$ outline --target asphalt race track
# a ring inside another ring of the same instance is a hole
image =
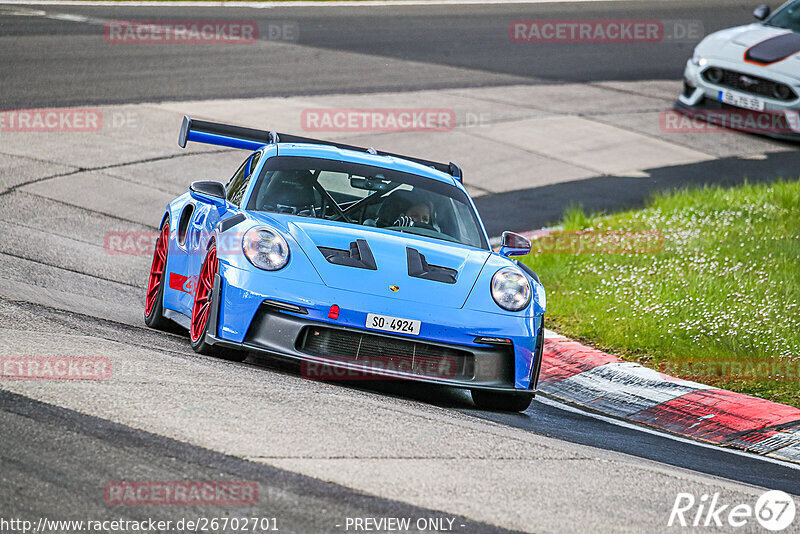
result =
[[[286,8],[220,8],[29,6],[0,4],[0,108],[98,106],[107,117],[130,113],[139,121],[132,127],[86,134],[0,133],[0,356],[104,356],[114,364],[111,380],[80,383],[0,380],[0,518],[175,520],[220,517],[274,517],[281,532],[347,532],[347,518],[450,519],[453,532],[676,532],[666,526],[677,493],[718,494],[722,503],[753,503],[766,487],[800,495],[799,466],[690,442],[597,418],[592,414],[541,397],[520,415],[478,411],[464,392],[399,383],[341,383],[306,380],[290,365],[258,358],[239,365],[194,354],[185,335],[147,330],[142,321],[142,300],[151,256],[111,254],[103,242],[109,232],[151,232],[165,203],[195,180],[230,175],[245,155],[204,145],[180,152],[175,145],[179,117],[183,112],[247,122],[250,113],[293,127],[279,110],[320,104],[365,107],[440,97],[491,106],[493,124],[469,138],[457,132],[445,141],[449,150],[462,151],[478,204],[492,235],[505,228],[529,229],[556,221],[562,209],[577,199],[606,210],[639,204],[654,190],[707,181],[774,180],[800,168],[796,145],[733,133],[678,142],[651,133],[644,122],[624,135],[651,143],[635,173],[586,152],[589,162],[578,170],[573,158],[557,151],[524,154],[526,165],[548,173],[535,179],[510,166],[519,183],[494,182],[469,143],[496,143],[495,130],[521,113],[556,121],[589,120],[607,132],[635,115],[611,116],[604,103],[560,100],[559,88],[572,95],[635,96],[637,117],[654,116],[667,107],[693,43],[668,42],[650,46],[541,45],[523,52],[508,41],[508,21],[529,18],[637,18],[700,21],[705,33],[749,20],[752,4],[740,1],[645,1],[571,4]],[[296,39],[268,41],[255,46],[113,46],[101,38],[105,20],[201,19],[257,20],[261,29],[284,22],[300,30]],[[114,481],[178,481],[255,481],[259,497],[253,505],[119,506],[104,500],[104,487]],[[407,134],[381,137],[387,147],[420,152],[436,149],[432,138]],[[508,104],[531,94],[547,99],[530,106]],[[558,108],[583,108],[579,118],[555,116]]]
[[[275,8],[266,9],[206,8],[201,9],[56,6],[45,9],[50,14],[91,17],[90,24],[23,13],[38,6],[6,6],[0,10],[3,45],[0,54],[3,75],[0,85],[3,109],[27,106],[104,104],[176,99],[281,96],[334,93],[367,93],[376,91],[486,86],[516,83],[594,82],[606,80],[679,79],[695,44],[692,39],[669,40],[649,46],[610,45],[601,47],[587,43],[523,45],[512,43],[507,35],[509,22],[520,19],[655,19],[699,22],[705,33],[750,21],[752,8],[747,1],[673,0],[666,2],[597,2],[573,4],[519,4],[482,6]],[[113,45],[94,38],[105,20],[177,20],[189,18],[208,20],[250,20],[258,22],[261,39],[275,46],[269,48],[171,45],[143,47]],[[298,31],[270,41],[269,26],[295,25]]]

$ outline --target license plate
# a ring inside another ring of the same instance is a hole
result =
[[[729,91],[719,91],[718,100],[723,103],[746,109],[761,111],[765,110],[765,102],[762,100],[756,97],[745,95]]]
[[[421,322],[417,320],[404,319],[395,317],[372,314],[367,314],[366,323],[366,327],[370,329],[416,335],[420,333]]]

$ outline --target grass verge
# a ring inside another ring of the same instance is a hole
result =
[[[548,292],[548,324],[564,335],[672,375],[800,407],[800,211],[800,181],[734,187],[708,187],[657,195],[645,209],[610,215],[587,216],[578,208],[569,209],[562,222],[563,230],[543,240],[534,241],[534,252],[522,260],[538,273]]]

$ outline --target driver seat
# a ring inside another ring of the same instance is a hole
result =
[[[307,170],[281,170],[274,173],[268,185],[261,195],[258,209],[282,213],[301,214],[305,212],[314,213],[317,204],[321,204],[321,197],[314,187],[315,181],[314,173]]]

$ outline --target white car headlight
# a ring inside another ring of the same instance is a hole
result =
[[[514,268],[510,267],[506,267],[496,272],[492,279],[491,286],[492,297],[501,308],[511,311],[518,311],[524,308],[529,304],[531,296],[531,288],[527,278],[521,272]]]
[[[694,65],[699,66],[705,66],[707,64],[707,60],[704,58],[695,50],[693,54],[692,60],[691,60]]]
[[[257,226],[250,229],[245,233],[242,244],[243,251],[245,255],[252,264],[259,268],[272,271],[278,270],[285,266],[289,258],[289,248],[287,243],[283,237],[276,231],[266,226]]]

